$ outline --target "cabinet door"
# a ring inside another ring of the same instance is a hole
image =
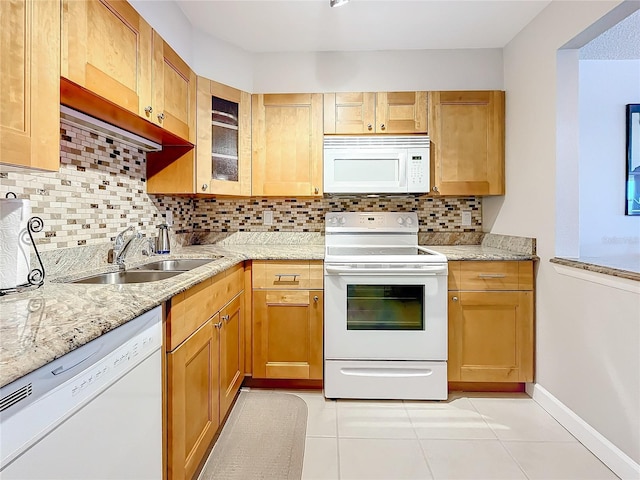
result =
[[[152,121],[163,127],[169,131],[193,143],[196,143],[196,75],[189,67],[171,48],[160,36],[157,32],[153,31],[153,64],[152,85],[154,96]]]
[[[324,134],[363,134],[375,132],[375,114],[376,94],[371,92],[346,92],[342,93],[336,93],[324,94]]]
[[[376,105],[376,133],[381,134],[394,134],[427,133],[427,92],[420,91],[418,92],[381,92],[377,93]]]
[[[504,195],[504,91],[450,91],[448,92],[430,92],[430,134],[432,145],[432,186],[435,193],[446,195]]]
[[[254,305],[253,358],[253,378],[316,379],[322,379],[323,363],[322,327],[323,309],[323,292],[304,290],[253,290]]]
[[[323,115],[322,108],[322,94],[281,94],[265,95],[261,94],[252,96],[252,196],[322,196]]]
[[[449,381],[490,382],[533,382],[533,291],[511,292],[491,292],[449,291],[449,359],[448,363]]]
[[[151,57],[152,29],[133,8],[128,2],[119,0],[63,0],[62,51],[61,76],[134,113],[144,116],[144,108],[151,105]]]
[[[241,196],[250,196],[251,192],[251,96],[247,93],[210,80],[203,77],[197,77],[197,110],[198,114],[197,123],[198,134],[197,139],[197,193],[204,193]]]
[[[202,326],[175,350],[167,355],[168,390],[167,394],[168,410],[168,477],[175,480],[191,479],[213,438],[219,424],[219,399],[218,395],[219,375],[218,371],[219,345],[218,331],[213,325],[219,321],[217,314]]]
[[[2,56],[0,63],[0,146],[0,163],[17,165],[46,170],[57,170],[59,166],[60,124],[59,110],[60,98],[59,72],[60,64],[60,2],[55,0],[2,0],[0,4],[0,16],[3,22],[0,37]]]
[[[243,336],[244,330],[243,326],[244,320],[244,294],[240,293],[220,311],[220,319],[221,323],[220,332],[220,420],[225,417],[240,387],[244,377],[244,340]]]

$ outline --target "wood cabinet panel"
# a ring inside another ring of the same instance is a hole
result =
[[[62,51],[62,62],[61,75],[75,83],[128,110],[137,114],[143,114],[145,106],[151,105],[151,57],[152,29],[128,2],[119,0],[93,0],[85,1],[63,0]]]
[[[342,93],[332,93],[324,94],[324,134],[360,134],[373,133],[375,126],[375,116],[376,94],[371,92],[346,92]]]
[[[253,277],[253,288],[296,289],[321,289],[323,285],[323,271],[322,262],[306,262],[282,260],[271,260],[267,261],[254,261],[252,269]]]
[[[253,378],[322,379],[322,315],[323,295],[322,291],[296,290],[253,290],[254,307]]]
[[[532,370],[533,348],[533,311],[532,292],[463,292],[450,292],[449,313],[452,343],[450,343],[450,375],[448,380],[455,381],[486,382],[533,382]]]
[[[533,382],[534,321],[533,298],[533,261],[512,261],[480,262],[462,261],[449,263],[449,346],[448,381],[469,382]],[[485,273],[489,278],[478,278]]]
[[[330,93],[324,95],[324,134],[392,134],[427,133],[427,92],[356,92]]]
[[[219,382],[218,372],[219,342],[218,331],[212,326],[219,321],[217,316],[204,324],[179,347],[167,355],[168,393],[168,477],[172,479],[191,479],[203,456],[209,447],[219,423],[219,401],[217,393]]]
[[[167,323],[166,347],[167,351],[172,351],[192,334],[196,330],[209,319],[216,310],[213,307],[215,298],[220,295],[217,292],[218,286],[218,282],[208,279],[173,297],[172,298]]]
[[[188,66],[154,30],[153,32],[153,67],[152,87],[154,96],[153,111],[151,120],[173,133],[194,143],[196,142],[196,75]]]
[[[59,112],[60,96],[59,76],[60,66],[60,2],[55,0],[2,0],[0,4],[0,16],[2,20],[2,28],[0,32],[0,49],[2,53],[0,64],[0,147],[0,163],[54,171],[59,168],[60,118]]]
[[[260,94],[252,96],[252,195],[271,196],[322,196],[322,157],[323,153],[322,108],[322,94]]]
[[[220,409],[220,419],[224,418],[232,404],[236,394],[240,387],[244,377],[244,294],[240,293],[220,311]]]
[[[427,122],[427,92],[377,92],[376,115],[376,133],[396,134],[425,133],[428,131]]]
[[[435,193],[443,195],[504,195],[504,91],[449,91],[449,92],[429,92],[429,116],[430,136],[432,144],[432,181]]]

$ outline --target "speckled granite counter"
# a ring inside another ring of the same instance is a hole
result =
[[[42,287],[33,291],[0,297],[0,387],[5,385],[140,315],[190,287],[245,260],[254,259],[324,259],[324,245],[204,245],[186,247],[162,258],[218,258],[208,264],[165,280],[139,284],[101,285],[48,282]],[[80,275],[59,277],[60,282],[106,271],[104,267],[99,271],[85,271]]]
[[[557,257],[551,258],[549,262],[561,265],[593,272],[633,280],[640,281],[640,255],[630,256],[604,257],[583,257],[574,259]]]
[[[435,246],[425,246],[425,247],[443,254],[447,257],[448,261],[464,260],[485,261],[512,260],[538,260],[537,256],[532,254],[516,253],[496,248],[479,245],[461,245],[447,246],[437,245]]]

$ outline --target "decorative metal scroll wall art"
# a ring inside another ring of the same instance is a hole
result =
[[[33,236],[33,234],[42,231],[44,224],[43,220],[39,217],[33,216],[28,220],[26,231],[20,233],[23,235],[28,235],[29,239],[28,242],[32,245],[40,268],[32,268],[27,276],[26,282],[15,287],[3,289],[0,289],[0,296],[12,293],[18,293],[29,289],[38,288],[44,284],[45,274],[45,269],[35,243]],[[12,192],[8,192],[5,196],[7,198],[17,198],[16,194]],[[27,243],[26,237],[22,239]]]

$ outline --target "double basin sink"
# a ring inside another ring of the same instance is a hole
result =
[[[199,258],[195,259],[184,259],[162,260],[152,262],[144,264],[129,270],[99,274],[70,282],[70,283],[93,284],[113,284],[144,283],[163,280],[207,264],[215,260],[215,258]]]

